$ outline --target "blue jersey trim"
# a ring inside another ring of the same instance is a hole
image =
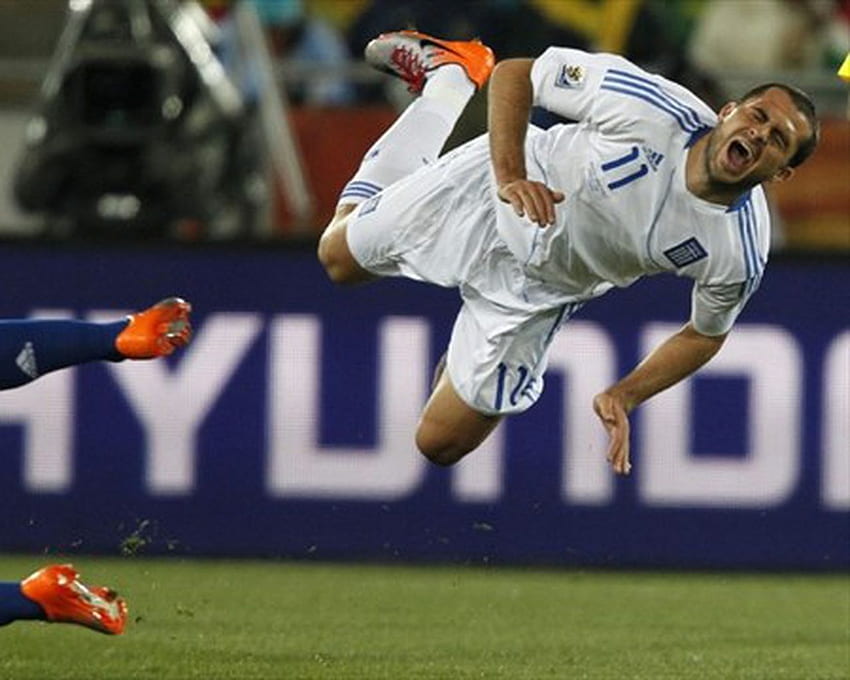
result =
[[[707,125],[698,129],[693,132],[688,140],[685,145],[686,150],[690,148],[700,139],[713,129],[712,127]]]
[[[361,180],[353,180],[346,185],[340,195],[340,198],[351,197],[370,198],[382,191],[382,187],[373,183]]]
[[[659,84],[652,79],[630,72],[612,68],[607,72],[615,75],[632,82],[636,86],[643,85],[642,89],[652,90],[660,97],[670,105],[682,113],[691,125],[695,127],[699,127],[703,125],[697,112],[661,88]]]
[[[609,69],[603,79],[601,88],[641,99],[670,115],[675,119],[683,131],[691,133],[705,127],[698,115],[693,109],[682,103],[661,89],[659,85],[648,79],[637,75],[616,69]]]
[[[752,192],[750,189],[740,196],[731,204],[727,210],[727,212],[733,212],[738,210],[746,204],[750,200]]]
[[[749,198],[741,204],[737,211],[737,217],[740,237],[744,253],[746,280],[742,286],[742,293],[746,298],[753,293],[759,285],[763,274],[764,264],[759,255],[757,243],[757,222],[752,202]]]

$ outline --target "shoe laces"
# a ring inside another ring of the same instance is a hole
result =
[[[426,68],[419,55],[413,50],[404,46],[397,46],[393,50],[390,56],[391,62],[397,67],[403,78],[408,84],[408,90],[412,93],[417,93],[421,91],[424,85]]]

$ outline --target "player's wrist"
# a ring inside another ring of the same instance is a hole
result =
[[[610,387],[603,392],[604,393],[622,407],[626,414],[629,414],[640,402],[637,396],[630,392],[626,386],[618,384]]]

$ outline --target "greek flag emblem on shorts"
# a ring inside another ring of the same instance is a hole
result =
[[[692,237],[662,252],[678,269],[684,267],[707,257],[708,253],[695,237]]]

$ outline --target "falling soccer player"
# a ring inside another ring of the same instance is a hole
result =
[[[340,196],[335,215],[320,239],[318,257],[333,282],[354,283],[385,276],[401,276],[459,289],[463,304],[454,326],[445,359],[414,435],[418,447],[430,461],[448,466],[478,447],[504,416],[527,410],[541,395],[549,345],[558,328],[583,305],[615,287],[626,287],[645,275],[670,272],[694,279],[690,320],[619,381],[598,393],[592,406],[610,436],[607,456],[616,474],[629,474],[629,413],[642,402],[689,376],[718,352],[738,315],[763,278],[769,245],[770,217],[762,183],[787,181],[818,145],[819,126],[811,99],[796,88],[776,82],[755,88],[716,112],[683,87],[615,55],[552,47],[535,59],[508,59],[495,66],[492,52],[480,42],[451,42],[408,30],[381,35],[366,47],[366,59],[374,66],[404,80],[419,96],[372,147]],[[490,71],[488,133],[438,158],[441,148],[473,93],[487,81]],[[532,106],[539,106],[570,122],[542,130],[528,124]]]

